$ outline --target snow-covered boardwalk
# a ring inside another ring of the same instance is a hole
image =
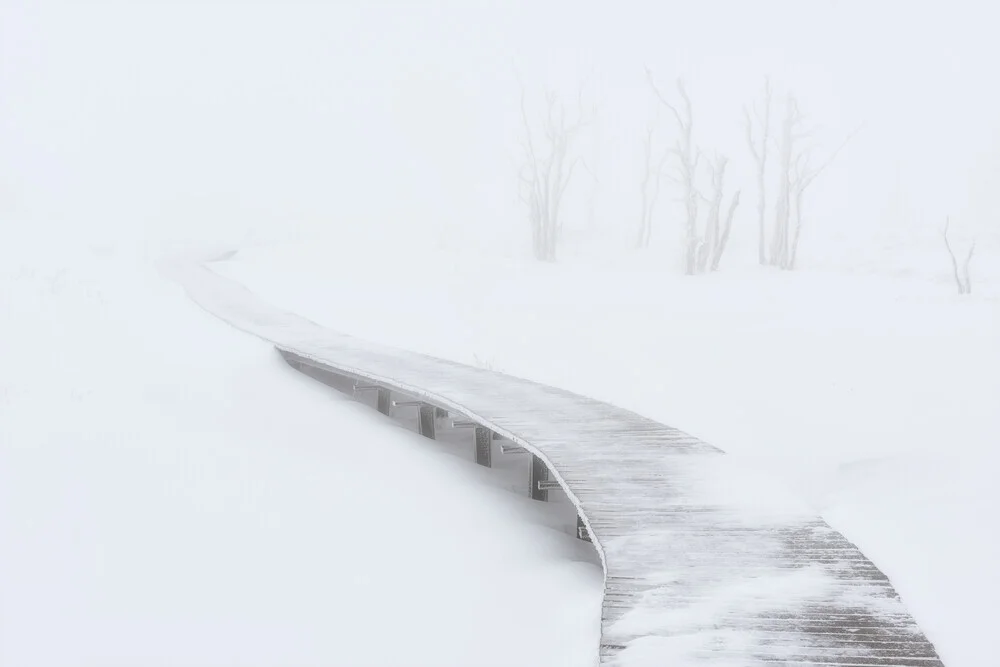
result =
[[[686,434],[622,409],[562,390],[502,374],[371,343],[338,333],[264,303],[238,284],[197,265],[176,271],[194,301],[235,327],[270,342],[290,358],[324,371],[406,394],[477,423],[513,441],[541,459],[579,510],[605,567],[605,585],[600,652],[601,665],[798,665],[853,666],[884,665],[927,667],[941,665],[934,648],[917,627],[886,577],[851,543],[773,485],[772,481],[744,468],[717,449]]]

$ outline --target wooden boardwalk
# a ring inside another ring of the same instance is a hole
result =
[[[337,333],[262,302],[243,287],[198,265],[177,270],[176,275],[194,301],[235,327],[272,343],[295,365],[304,364],[309,371],[366,382],[413,397],[489,428],[539,457],[577,507],[600,555],[606,576],[598,662],[603,665],[715,665],[728,667],[789,665],[935,667],[942,664],[932,644],[923,636],[884,574],[851,543],[794,500],[776,490],[772,480],[759,478],[717,449],[689,435],[626,410],[562,390],[502,374],[367,342]]]

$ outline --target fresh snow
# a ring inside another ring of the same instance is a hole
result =
[[[156,260],[231,257],[216,268],[284,307],[346,333],[533,378],[606,400],[691,432],[729,452],[736,467],[778,476],[786,490],[853,540],[889,575],[949,667],[992,667],[1000,574],[1000,446],[1000,98],[995,81],[997,9],[984,2],[635,2],[416,2],[1,0],[0,25],[0,666],[123,665],[593,664],[599,616],[599,572],[588,549],[567,537],[559,507],[537,508],[519,494],[515,472],[474,470],[454,443],[428,443],[291,371],[266,346],[211,319],[154,269]],[[679,277],[684,195],[666,164],[648,250],[634,251],[646,130],[652,126],[655,153],[673,145],[679,134],[645,82],[646,64],[669,96],[680,77],[691,92],[697,147],[730,158],[726,192],[743,191],[719,275]],[[780,273],[756,267],[756,193],[742,110],[759,99],[765,76],[775,85],[774,133],[792,90],[807,118],[814,167],[857,131],[807,194],[798,272]],[[547,92],[573,112],[577,100],[594,113],[566,158],[581,161],[565,194],[558,264],[529,262],[530,231],[518,176],[523,163],[522,100],[530,123],[542,122]],[[975,241],[972,296],[957,297],[940,232],[947,215],[959,257]],[[667,660],[652,638],[644,643],[650,660]]]
[[[743,466],[773,475],[854,542],[888,574],[949,667],[977,667],[989,654],[996,599],[1000,599],[1000,537],[991,517],[1000,507],[1000,492],[993,480],[1000,461],[1000,348],[1000,311],[995,296],[958,297],[925,266],[924,277],[822,270],[785,273],[743,268],[697,279],[679,277],[633,253],[600,262],[573,259],[555,267],[408,239],[394,245],[357,232],[328,242],[245,249],[215,270],[240,280],[263,298],[339,331],[560,386],[631,409],[702,437],[740,459]]]
[[[150,265],[103,251],[18,243],[18,252],[5,251],[0,281],[0,656],[0,666],[96,665],[456,665],[588,665],[596,652],[602,575],[594,552],[523,494],[510,491],[523,481],[472,464],[470,443],[432,442],[290,369],[268,346],[219,322],[193,304]]]

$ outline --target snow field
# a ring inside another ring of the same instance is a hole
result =
[[[602,575],[589,546],[572,539],[564,518],[515,493],[517,469],[492,474],[477,467],[455,442],[433,443],[289,369],[271,349],[209,317],[148,265],[113,256],[37,247],[49,257],[24,253],[8,258],[2,278],[0,445],[0,665],[424,665],[591,664],[596,647]]]
[[[743,268],[694,279],[679,277],[635,254],[574,259],[551,266],[449,244],[367,238],[364,232],[339,233],[325,242],[248,248],[215,269],[240,281],[263,298],[338,331],[555,385],[626,407],[697,435],[777,479],[860,547],[892,580],[949,667],[974,667],[988,661],[994,601],[1000,596],[995,564],[1000,558],[1000,533],[989,519],[1000,507],[1000,493],[993,481],[1000,459],[995,443],[1000,442],[1000,312],[989,281],[980,294],[962,298],[925,266],[922,275],[822,269],[785,273]]]

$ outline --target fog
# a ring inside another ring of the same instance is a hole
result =
[[[525,206],[518,196],[522,89],[530,118],[542,117],[545,90],[553,90],[572,112],[579,96],[591,117],[571,151],[589,167],[574,172],[565,207],[567,233],[619,238],[628,247],[638,220],[643,131],[654,118],[658,145],[673,144],[678,131],[647,85],[644,66],[669,95],[677,78],[684,78],[693,102],[697,145],[731,157],[729,184],[743,189],[745,199],[734,223],[736,243],[753,240],[755,219],[752,165],[744,134],[743,107],[759,96],[766,75],[773,82],[778,110],[787,91],[794,92],[811,128],[818,161],[832,153],[853,131],[857,133],[809,192],[806,245],[813,254],[847,237],[862,245],[877,236],[936,231],[951,214],[958,233],[995,234],[1000,216],[994,193],[1000,180],[1000,95],[994,79],[1000,50],[992,33],[997,11],[985,3],[737,2],[550,2],[527,1],[231,2],[1,0],[0,16],[0,225],[96,239],[199,239],[241,243],[357,228],[475,237],[526,248],[530,238]],[[681,227],[677,187],[665,181],[653,242],[666,247]]]
[[[512,664],[594,664],[702,664],[703,660],[906,661],[962,667],[993,665],[1000,540],[989,510],[1000,507],[1000,261],[1000,49],[994,4],[852,0],[351,0],[0,0],[0,665],[213,664]],[[774,87],[765,235],[759,235],[757,175],[744,110],[760,103],[766,80]],[[281,361],[272,346],[351,387],[386,413],[370,419],[341,404]],[[636,242],[644,212],[646,150],[664,165],[648,248]],[[670,106],[685,111],[679,80],[691,99],[696,183],[683,183],[684,134]],[[791,97],[803,115],[796,158],[780,128]],[[428,407],[441,408],[437,444],[401,428],[427,427]],[[552,256],[538,250],[542,214],[558,236]],[[545,137],[548,110],[579,130]],[[721,155],[729,159],[723,197],[709,178]],[[541,193],[542,154],[560,165]],[[539,484],[544,462],[561,487]],[[528,171],[527,136],[538,150]],[[469,564],[465,574],[438,551]]]

